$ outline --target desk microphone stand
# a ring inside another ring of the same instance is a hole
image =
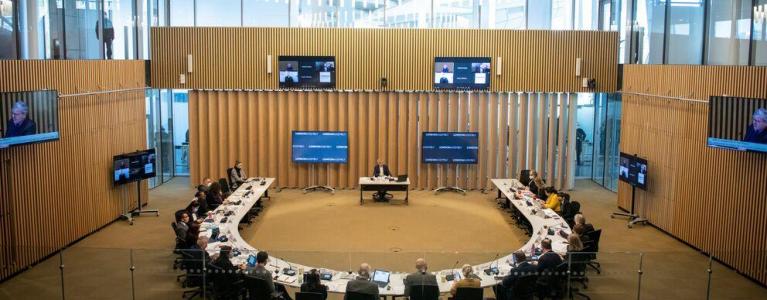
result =
[[[317,184],[310,186],[303,189],[303,193],[305,194],[309,192],[318,191],[322,190],[323,191],[327,191],[331,193],[332,195],[333,193],[334,195],[335,189],[329,186],[324,186],[316,185]],[[314,182],[316,182],[316,173],[315,164],[312,164],[312,170],[314,174],[312,177]]]
[[[633,224],[647,224],[648,220],[640,217],[639,215],[635,214],[635,193],[636,187],[632,184],[632,189],[631,206],[630,213],[620,212],[616,212],[612,213],[611,218],[615,218],[616,216],[625,217],[629,218],[629,223],[627,224],[628,228],[632,228]]]

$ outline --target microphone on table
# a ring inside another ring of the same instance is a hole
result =
[[[457,266],[459,264],[460,260],[457,260],[454,265],[450,270],[450,273],[445,276],[445,279],[448,281],[452,281],[455,279],[454,270]]]
[[[292,276],[296,275],[296,271],[294,270],[293,269],[291,264],[287,262],[286,263],[288,264],[288,268],[283,268],[283,274],[290,276]]]
[[[487,275],[494,275],[499,273],[497,267],[493,268],[491,263],[489,267],[483,271]],[[500,252],[499,254],[498,252],[493,260],[495,262],[499,256]]]

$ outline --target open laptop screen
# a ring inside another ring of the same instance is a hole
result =
[[[390,272],[383,270],[375,270],[373,276],[373,281],[379,283],[387,283],[389,282]]]

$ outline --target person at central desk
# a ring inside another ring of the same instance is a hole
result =
[[[379,290],[378,285],[370,281],[370,266],[366,263],[362,263],[359,268],[358,272],[358,276],[353,280],[349,281],[346,286],[346,292],[344,296],[344,300],[348,300],[348,293],[351,292],[368,295],[372,295],[374,299],[379,299]]]
[[[417,258],[415,267],[417,271],[406,276],[403,281],[405,289],[404,290],[404,295],[409,296],[410,290],[412,286],[421,285],[437,286],[437,280],[435,275],[427,272],[428,268],[426,261],[422,258]]]
[[[373,177],[386,177],[391,175],[390,171],[387,165],[383,163],[383,160],[379,158],[377,161],[373,171]],[[386,201],[386,190],[382,189],[377,192],[374,196],[375,201]]]

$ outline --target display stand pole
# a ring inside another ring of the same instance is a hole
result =
[[[448,191],[461,193],[465,196],[467,191],[457,186],[439,186],[441,187],[437,187],[434,191],[435,194],[438,194],[439,192]],[[442,169],[443,173],[448,173],[443,170]]]
[[[641,217],[635,213],[635,195],[636,187],[632,185],[632,189],[631,204],[630,213],[620,212],[616,212],[612,213],[611,218],[618,216],[622,217],[626,217],[629,219],[629,223],[627,224],[628,228],[632,228],[633,224],[638,224],[640,223],[645,224],[649,221]]]
[[[305,194],[309,192],[318,191],[327,191],[331,193],[332,194],[334,194],[335,190],[335,189],[329,186],[312,185],[303,189],[303,193]],[[316,171],[316,164],[311,164],[313,173],[314,173],[312,177],[314,182],[316,183],[317,172]]]
[[[141,199],[141,180],[138,180],[137,183],[138,201],[137,199],[138,206],[136,209],[130,212],[131,218],[129,219],[130,221],[131,226],[133,222],[133,216],[140,216],[141,214],[152,213],[156,215],[157,216],[159,216],[159,211],[155,209],[149,209],[145,210],[142,208]]]

